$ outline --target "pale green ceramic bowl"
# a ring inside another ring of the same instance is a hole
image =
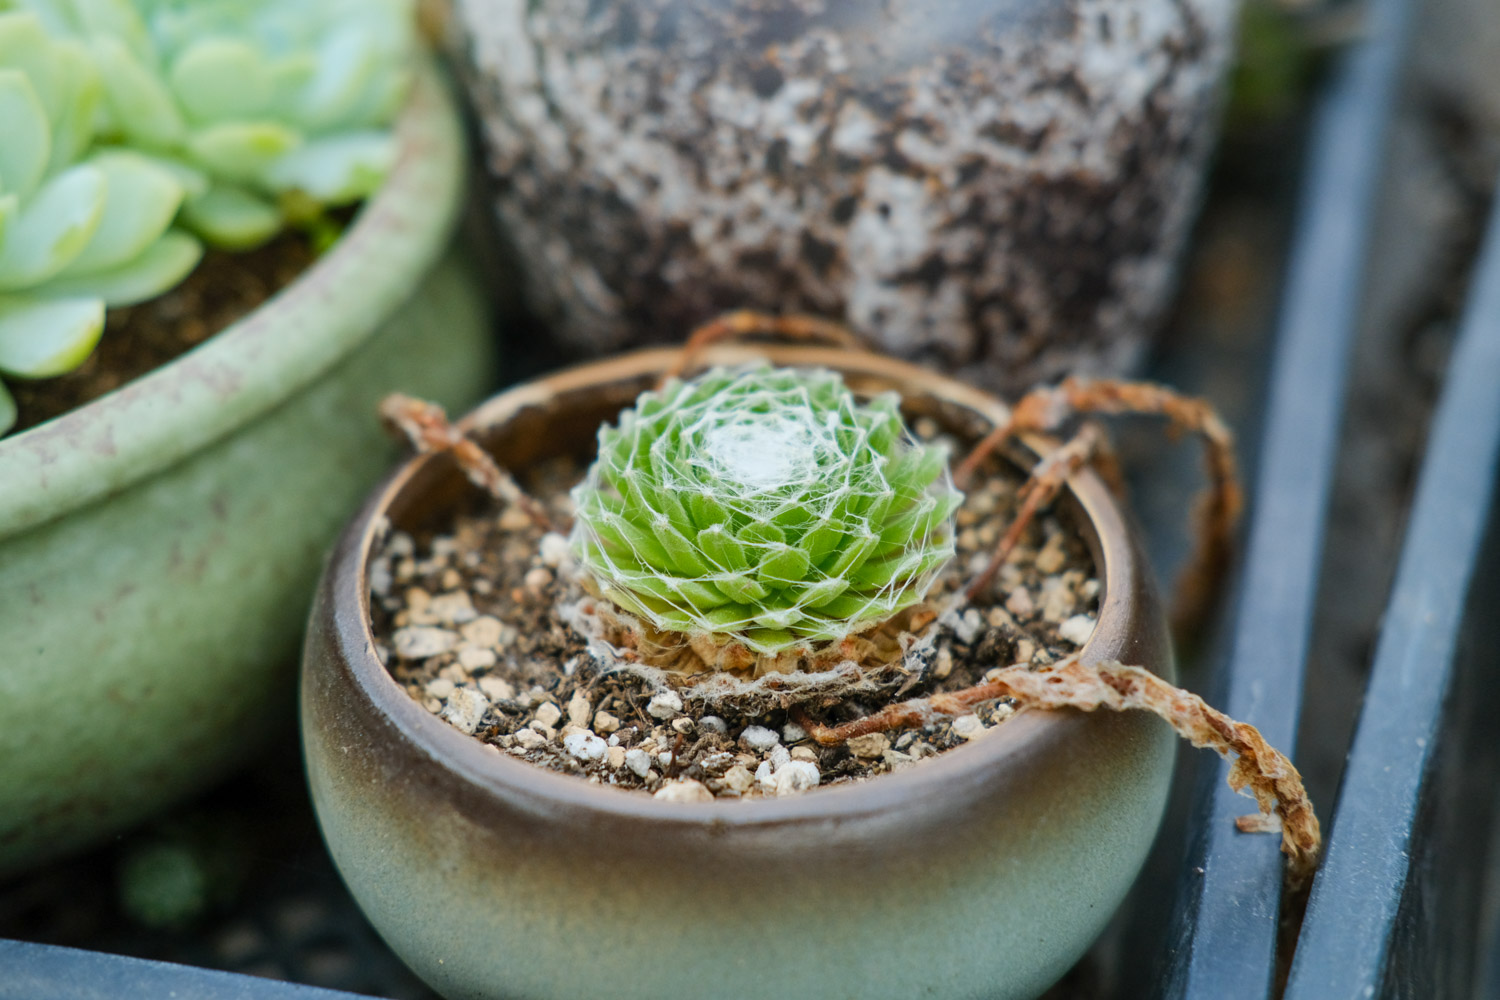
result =
[[[441,81],[425,71],[399,124],[400,162],[336,247],[263,307],[180,359],[94,403],[0,443],[0,875],[109,835],[221,775],[259,746],[270,722],[291,718],[297,648],[321,558],[343,520],[396,454],[377,424],[375,402],[395,386],[465,407],[492,385],[493,351],[485,303],[469,266],[449,252],[462,193],[464,151],[457,111]]]
[[[381,526],[434,527],[471,494],[446,457],[408,462],[374,494],[341,539],[321,585],[305,649],[302,694],[303,737],[313,797],[327,844],[348,885],[381,934],[420,975],[449,998],[790,998],[1035,997],[1076,961],[1103,927],[1135,878],[1160,821],[1172,767],[1174,739],[1164,722],[1139,714],[1024,713],[983,739],[897,774],[786,799],[673,805],[531,767],[461,734],[408,698],[374,657],[367,597],[367,561]],[[563,449],[586,455],[597,426],[627,404],[677,356],[657,350],[573,370],[510,391],[486,403],[466,424],[513,469]],[[1083,656],[1144,664],[1171,676],[1170,650],[1160,608],[1123,515],[1098,479],[1076,475],[1066,502],[1104,570],[1100,618]],[[709,360],[770,359],[839,369],[857,393],[899,388],[910,413],[926,413],[969,435],[1005,414],[999,400],[919,368],[858,352],[779,347],[719,349]]]

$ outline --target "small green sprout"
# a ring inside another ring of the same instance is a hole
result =
[[[210,245],[244,250],[263,243],[290,222],[317,231],[324,221],[324,209],[364,199],[378,187],[394,160],[394,139],[388,127],[409,85],[415,36],[412,0],[19,0],[41,16],[51,32],[80,40],[99,69],[103,85],[103,138],[150,154],[171,165],[189,191],[182,221]]]
[[[126,305],[153,297],[180,281],[196,264],[203,250],[195,238],[170,227],[184,198],[184,188],[173,172],[147,157],[124,149],[91,149],[92,127],[101,102],[101,82],[87,49],[75,41],[51,38],[33,13],[0,11],[0,375],[19,378],[46,378],[72,370],[89,355],[103,330],[105,306]],[[13,424],[16,414],[13,399],[0,383],[0,435]]]
[[[836,641],[873,626],[921,600],[954,551],[953,515],[962,498],[952,485],[945,448],[920,443],[905,430],[894,393],[859,403],[834,372],[762,368],[712,370],[690,381],[671,380],[658,392],[646,392],[615,426],[600,429],[598,458],[573,493],[576,516],[571,542],[582,567],[605,598],[662,631],[713,635],[764,655]]]

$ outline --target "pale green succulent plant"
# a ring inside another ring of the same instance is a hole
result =
[[[88,356],[103,330],[105,306],[125,305],[154,296],[180,281],[195,265],[203,252],[197,239],[170,227],[184,197],[183,186],[170,169],[128,150],[90,150],[92,129],[100,102],[101,81],[86,48],[74,41],[49,37],[33,13],[0,11],[0,375],[24,378],[52,377],[72,369]],[[13,399],[0,383],[0,434],[10,427],[16,416]]]
[[[79,40],[100,70],[103,86],[101,133],[107,140],[152,153],[173,166],[189,193],[182,222],[212,245],[241,250],[264,242],[288,223],[317,217],[323,207],[351,203],[372,194],[394,161],[394,140],[388,128],[408,86],[415,39],[412,0],[16,0],[39,14],[51,32]]]
[[[712,370],[688,382],[672,380],[658,392],[646,392],[615,426],[600,429],[598,458],[573,493],[576,515],[571,541],[576,557],[602,596],[660,630],[693,634],[710,633],[765,655],[840,640],[886,619],[921,600],[954,551],[953,515],[961,500],[948,474],[946,449],[919,442],[904,428],[893,393],[860,403],[832,371],[762,368]]]

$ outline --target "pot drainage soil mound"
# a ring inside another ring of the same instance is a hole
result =
[[[560,611],[577,593],[565,539],[535,526],[521,510],[490,507],[456,518],[450,530],[421,538],[395,530],[382,541],[371,562],[372,621],[379,656],[414,701],[497,751],[597,783],[684,801],[784,795],[887,773],[983,736],[1015,712],[1008,698],[980,703],[974,713],[916,728],[860,736],[840,746],[819,746],[789,717],[785,705],[704,701],[689,686],[665,687],[601,662]],[[929,598],[922,669],[908,670],[883,689],[833,701],[815,698],[804,705],[826,723],[856,719],[899,701],[972,686],[993,670],[1019,663],[1046,666],[1077,650],[1093,629],[1100,589],[1086,544],[1056,516],[1041,517],[997,577],[993,599],[938,616],[958,588],[987,561],[998,536],[1014,517],[1019,476],[1007,465],[969,493],[957,515],[957,556]],[[562,524],[572,518],[568,491],[584,471],[572,460],[557,460],[531,470],[526,486]],[[914,428],[921,437],[936,436],[937,427],[925,419]]]

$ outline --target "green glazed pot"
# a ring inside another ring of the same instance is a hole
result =
[[[411,460],[375,492],[339,542],[319,590],[304,652],[302,726],[311,790],[325,840],[349,887],[378,930],[411,967],[448,998],[636,997],[1021,998],[1039,995],[1089,947],[1134,880],[1160,821],[1172,769],[1174,739],[1165,723],[1143,714],[1025,712],[983,739],[898,773],[787,799],[669,804],[533,767],[463,735],[410,699],[374,657],[366,577],[373,544],[388,524],[415,530],[438,526],[473,493],[446,457]],[[599,423],[611,419],[678,356],[653,350],[574,370],[496,396],[465,424],[512,469],[565,450],[586,456]],[[1158,600],[1122,512],[1097,477],[1077,474],[1063,500],[1093,551],[1103,585],[1098,623],[1082,654],[1086,660],[1119,659],[1171,675],[1171,654]],[[781,347],[714,349],[709,360],[731,362],[764,355],[777,364],[834,367],[858,394],[899,389],[908,415],[929,414],[967,438],[1003,418],[1006,408],[994,397],[916,367],[859,352]]]
[[[276,718],[290,719],[298,641],[323,553],[344,519],[396,453],[375,419],[378,398],[396,388],[467,407],[492,385],[493,354],[487,309],[476,278],[450,248],[461,201],[465,158],[460,122],[446,86],[431,71],[423,72],[398,125],[400,155],[391,175],[336,246],[282,292],[198,349],[105,397],[0,444],[0,873],[10,872],[109,835],[220,776],[254,749]]]

